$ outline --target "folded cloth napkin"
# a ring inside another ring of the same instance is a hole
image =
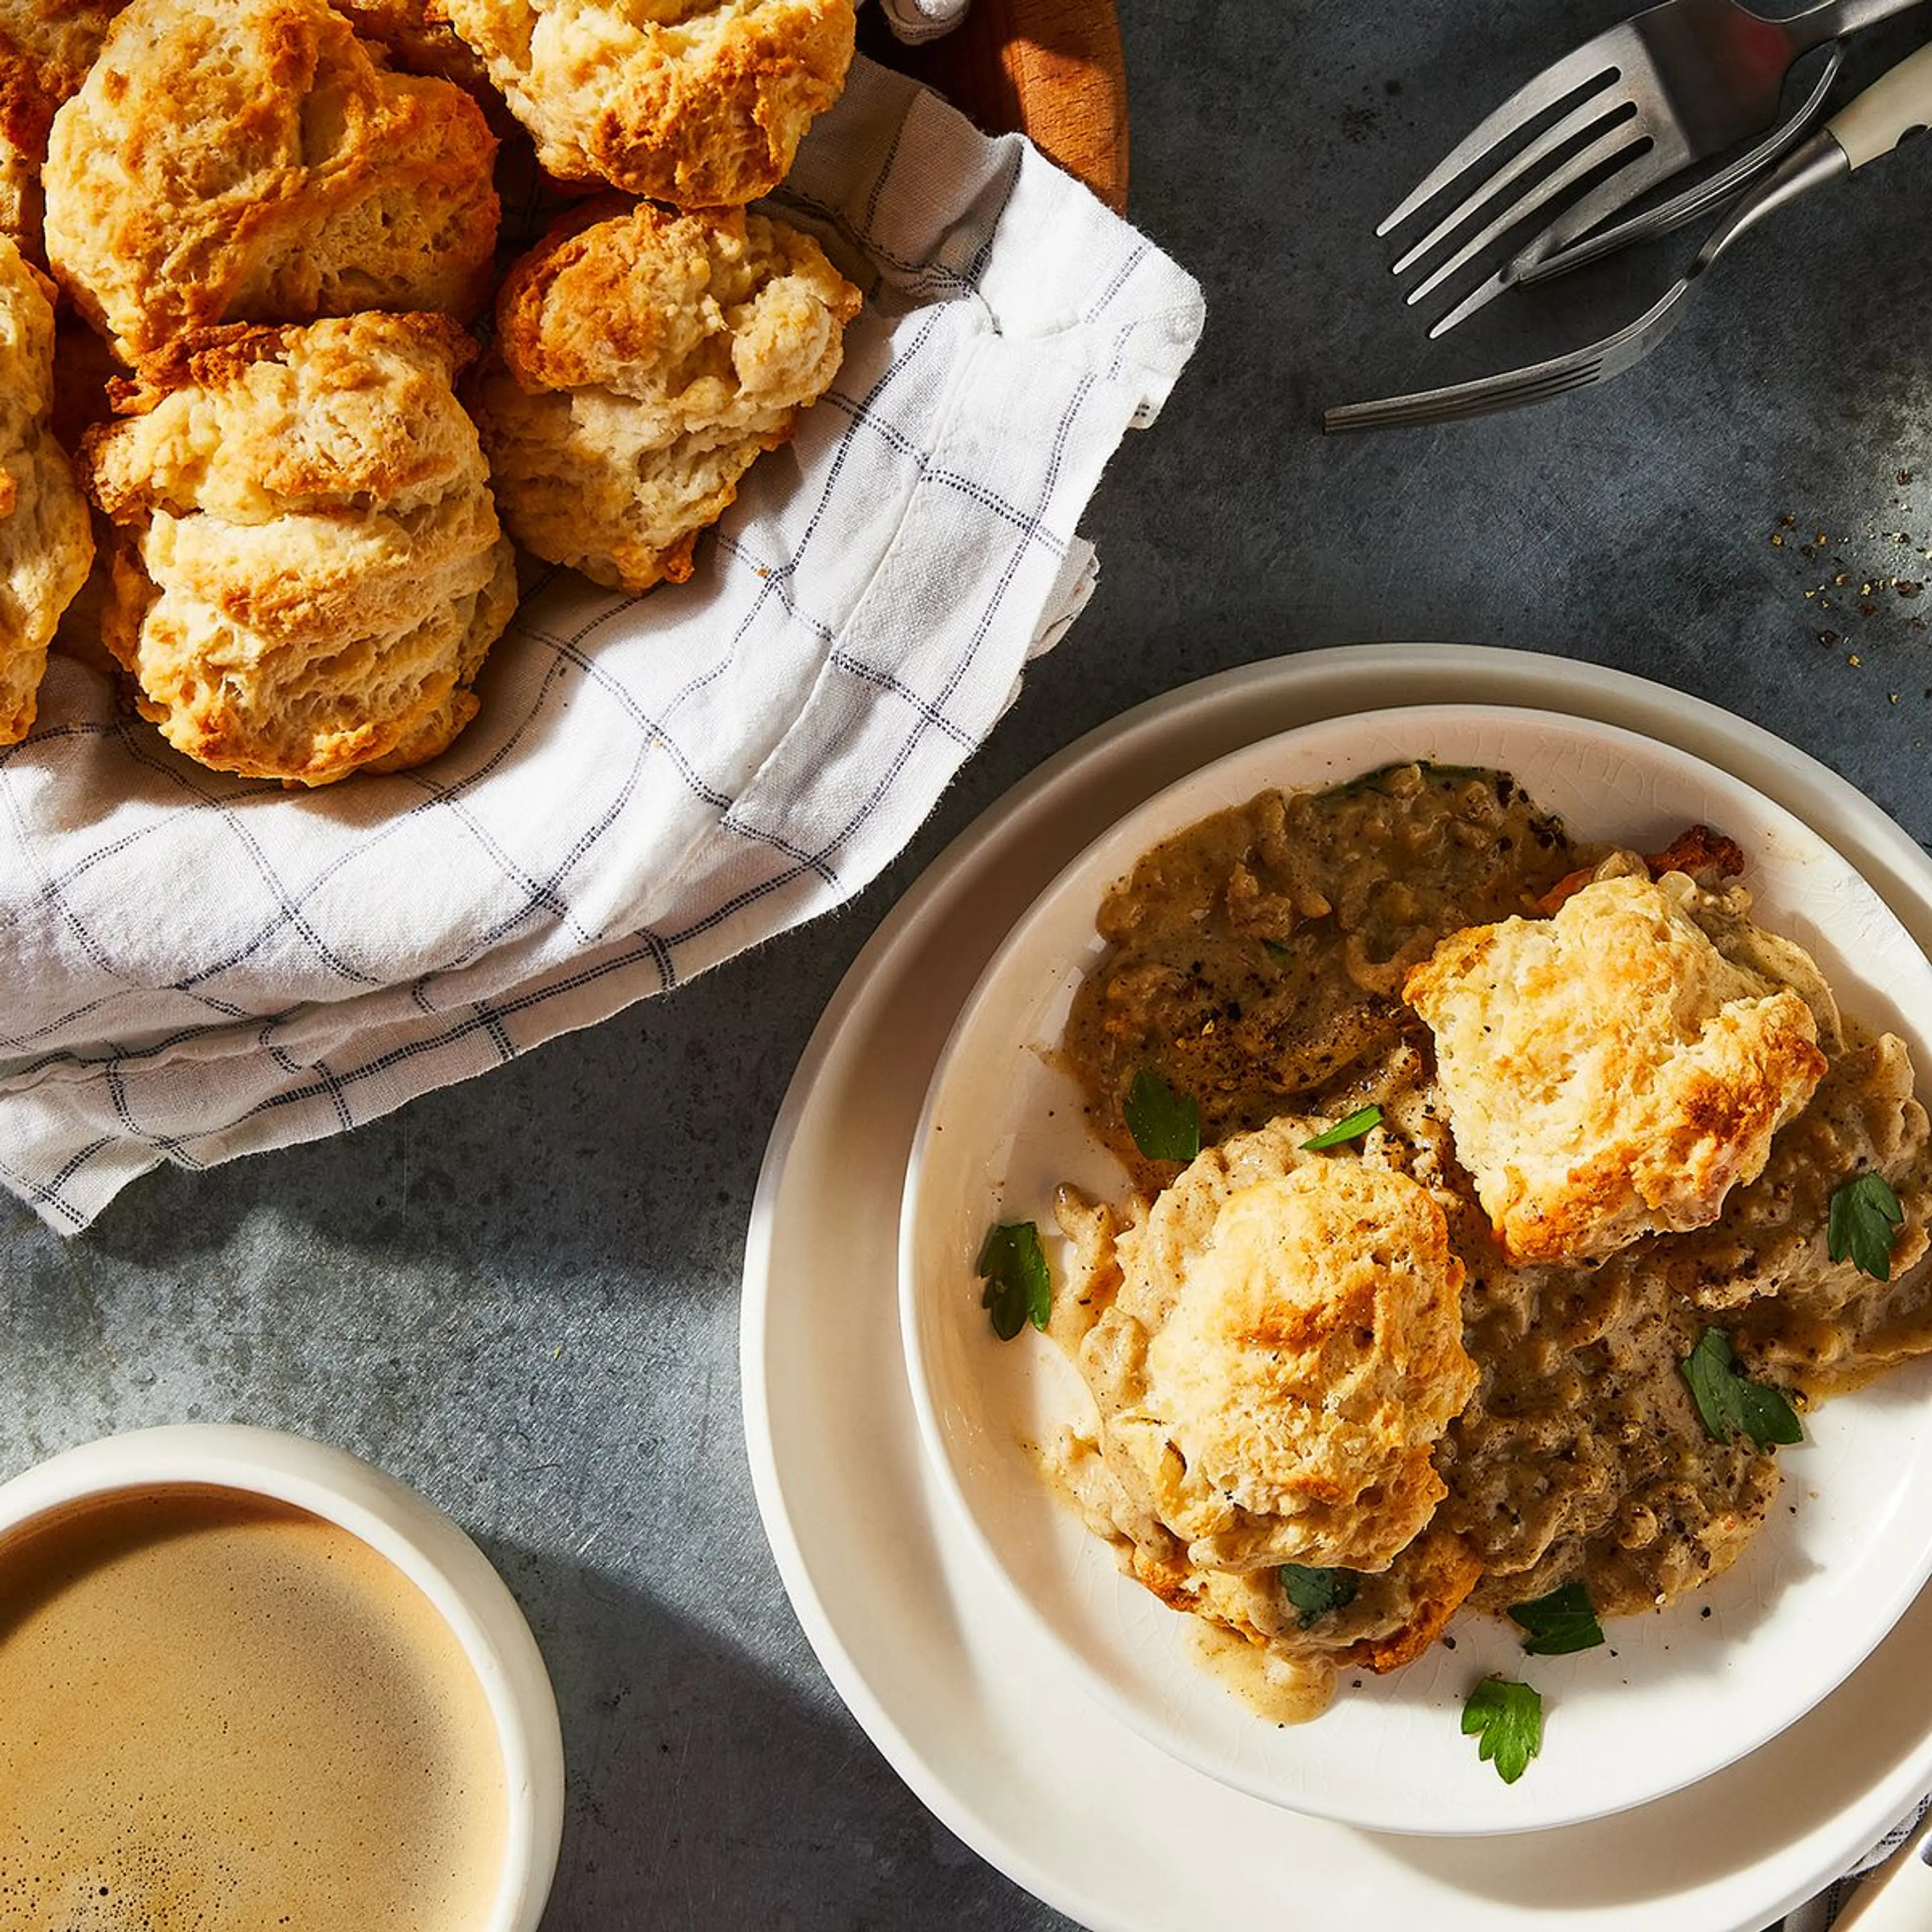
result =
[[[1932,1804],[1932,1798],[1918,1802],[1842,1877],[1786,1916],[1772,1932],[1827,1932],[1858,1898],[1862,1880],[1882,1864],[1911,1836]]]
[[[560,572],[530,596],[484,669],[481,715],[449,752],[424,769],[301,794],[206,772],[173,754],[149,726],[116,713],[105,680],[76,662],[56,661],[35,731],[0,760],[0,1177],[58,1231],[83,1228],[122,1185],[164,1160],[191,1168],[345,1130],[660,992],[848,899],[892,859],[1015,696],[1026,661],[1058,638],[1090,591],[1094,562],[1077,522],[1123,433],[1152,420],[1198,339],[1204,308],[1193,280],[1019,137],[988,140],[931,92],[860,60],[842,102],[815,125],[778,201],[866,292],[838,378],[786,448],[760,460],[686,585],[627,600]]]

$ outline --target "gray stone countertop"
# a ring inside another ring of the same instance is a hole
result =
[[[1544,409],[1400,435],[1324,440],[1312,425],[1318,404],[1459,377],[1590,338],[1635,314],[1690,254],[1681,238],[1543,296],[1520,296],[1436,346],[1399,298],[1373,221],[1489,104],[1618,13],[1577,0],[1359,0],[1348,8],[1121,0],[1132,102],[1132,216],[1205,284],[1208,328],[1165,418],[1122,450],[1090,512],[1103,570],[1097,597],[896,866],[848,908],[686,987],[350,1136],[196,1175],[164,1171],[131,1187],[86,1234],[63,1243],[10,1198],[0,1204],[0,1474],[95,1435],[169,1420],[241,1418],[319,1435],[364,1454],[428,1492],[478,1535],[528,1611],[560,1695],[572,1796],[548,1932],[660,1928],[1042,1928],[1068,1923],[984,1864],[926,1814],[842,1706],[800,1633],[760,1528],[741,1432],[736,1343],[742,1248],[765,1138],[813,1024],[868,934],[950,839],[1049,754],[1146,697],[1246,661],[1358,640],[1472,640],[1616,665],[1726,706],[1834,766],[1923,842],[1932,839],[1932,601],[1895,588],[1932,570],[1932,333],[1926,319],[1932,146],[1906,149],[1760,230],[1714,272],[1679,334],[1636,373]],[[1858,45],[1849,79],[1868,78],[1923,34],[1910,22]]]

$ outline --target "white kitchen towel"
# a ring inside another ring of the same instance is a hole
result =
[[[896,854],[1014,698],[1027,660],[1064,632],[1091,587],[1094,560],[1078,521],[1120,436],[1153,418],[1188,358],[1204,320],[1198,286],[1160,252],[1017,136],[989,140],[934,95],[861,60],[838,106],[814,127],[778,201],[866,292],[838,378],[788,447],[761,460],[685,585],[630,601],[559,572],[532,592],[485,668],[481,714],[450,752],[422,770],[298,794],[203,771],[114,706],[104,678],[58,659],[32,735],[0,754],[0,1178],[59,1231],[82,1228],[128,1181],[164,1160],[193,1168],[349,1128],[656,994],[849,898]]]

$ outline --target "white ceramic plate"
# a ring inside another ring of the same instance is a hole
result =
[[[901,1230],[902,1321],[921,1430],[970,1534],[1013,1587],[1042,1642],[1132,1729],[1200,1770],[1276,1804],[1379,1829],[1449,1834],[1544,1829],[1644,1803],[1719,1768],[1760,1744],[1825,1696],[1881,1640],[1932,1570],[1932,1361],[1814,1412],[1803,1445],[1781,1451],[1782,1506],[1730,1572],[1663,1614],[1614,1622],[1608,1646],[1565,1658],[1526,1658],[1513,1627],[1489,1617],[1458,1618],[1456,1642],[1383,1678],[1363,1675],[1316,1723],[1283,1728],[1264,1721],[1187,1657],[1183,1620],[1117,1571],[1111,1553],[1042,1484],[1030,1448],[1092,1408],[1058,1349],[1031,1331],[1001,1344],[982,1310],[974,1258],[993,1222],[1034,1220],[1065,1279],[1052,1198],[1064,1179],[1118,1198],[1125,1178],[1083,1130],[1079,1090],[1049,1059],[1078,984],[1102,950],[1094,920],[1106,890],[1159,841],[1272,784],[1316,790],[1409,758],[1508,770],[1580,837],[1658,850],[1690,824],[1707,823],[1742,844],[1758,916],[1816,957],[1850,1014],[1906,1037],[1920,1068],[1932,1067],[1932,967],[1893,914],[1832,848],[1782,807],[1696,757],[1617,728],[1534,710],[1436,705],[1324,721],[1244,748],[1189,776],[1132,812],[1064,869],[1005,940],[969,1000],[940,1060],[914,1142]],[[1459,1728],[1468,1690],[1492,1671],[1534,1683],[1545,1698],[1544,1750],[1518,1783],[1506,1786]]]
[[[749,1465],[767,1537],[801,1624],[840,1696],[899,1774],[945,1826],[1020,1884],[1094,1932],[1251,1932],[1258,1908],[1372,1927],[1426,1924],[1435,1932],[1755,1932],[1857,1859],[1932,1782],[1932,1590],[1838,1690],[1756,1753],[1673,1796],[1604,1820],[1498,1838],[1434,1839],[1369,1832],[1274,1807],[1198,1773],[1148,1743],[1086,1691],[964,1534],[920,1448],[896,1323],[896,1238],[902,1176],[927,1082],[950,1024],[995,946],[1064,862],[1152,791],[1244,742],[1324,717],[1420,702],[1500,701],[1592,716],[1682,746],[1747,780],[1827,836],[1925,946],[1932,946],[1932,862],[1897,826],[1820,764],[1718,709],[1635,678],[1556,658],[1474,646],[1357,646],[1247,667],[1142,706],[1049,763],[978,823],[904,896],[860,956],[814,1034],[772,1131],[748,1234],[741,1318],[741,1369]]]

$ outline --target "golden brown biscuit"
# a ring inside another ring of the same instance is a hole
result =
[[[371,308],[473,314],[486,296],[499,212],[490,170],[495,142],[475,101],[447,81],[389,72],[325,0],[134,0],[113,22],[86,82],[56,116],[43,178],[49,262],[80,307],[130,362],[183,332],[233,320],[294,321]]]
[[[62,452],[50,432],[55,334],[51,291],[10,238],[0,236],[0,745],[18,742],[32,727],[49,645],[62,613],[88,576],[94,548],[86,506]]]
[[[64,451],[80,452],[91,428],[112,418],[111,394],[125,374],[103,338],[64,304],[57,308],[51,425],[56,440]],[[88,506],[94,553],[93,568],[63,614],[52,647],[67,656],[85,662],[112,681],[118,668],[100,640],[101,620],[112,574],[112,529],[92,503]]]
[[[1433,1446],[1472,1394],[1476,1372],[1462,1345],[1461,1264],[1450,1250],[1444,1210],[1421,1185],[1382,1162],[1376,1149],[1324,1159],[1300,1150],[1315,1126],[1287,1118],[1202,1153],[1114,1243],[1120,1286],[1076,1358],[1100,1411],[1104,1457],[1146,1522],[1134,1540],[1178,1539],[1193,1568],[1246,1572],[1289,1563],[1384,1570],[1423,1528],[1445,1491],[1432,1464]]]
[[[1686,1232],[1716,1220],[1732,1186],[1754,1180],[1765,1166],[1774,1132],[1803,1108],[1826,1068],[1816,1018],[1800,990],[1720,951],[1691,913],[1699,890],[1684,874],[1602,878],[1570,897],[1550,920],[1516,920],[1451,934],[1406,980],[1404,994],[1434,1033],[1439,1082],[1460,1157],[1507,1252],[1516,1261],[1598,1258],[1651,1231]]]
[[[1381,1569],[1420,1530],[1445,1491],[1431,1461],[1434,1444],[1473,1391],[1476,1372],[1461,1346],[1461,1264],[1450,1252],[1443,1211],[1421,1187],[1405,1176],[1344,1157],[1304,1165],[1280,1178],[1246,1186],[1223,1200],[1204,1248],[1190,1255],[1173,1310],[1148,1344],[1144,1409],[1180,1459],[1164,1516],[1198,1563],[1250,1568],[1250,1560]],[[1254,1528],[1264,1523],[1277,1531],[1254,1548]]]
[[[52,121],[56,110],[79,88],[98,52],[109,25],[126,0],[0,0],[0,233],[13,236],[30,260],[43,262],[40,176]]]
[[[862,302],[810,238],[764,217],[732,209],[682,215],[646,203],[632,207],[607,199],[563,224],[512,268],[499,296],[496,344],[472,395],[503,517],[516,536],[539,557],[577,568],[598,582],[634,592],[689,577],[694,538],[733,501],[740,478],[758,454],[788,440],[800,410],[816,399],[837,372],[844,327]]]
[[[512,110],[536,139],[541,165],[562,180],[598,180],[682,208],[740,206],[770,192],[784,177],[809,122],[838,99],[852,55],[855,26],[854,0],[444,0],[455,30],[477,50]]]
[[[131,416],[91,434],[87,448],[92,489],[119,532],[105,641],[139,686],[139,707],[178,749],[216,769],[312,787],[366,767],[393,770],[442,750],[476,710],[470,683],[514,607],[514,550],[497,524],[476,433],[451,387],[473,345],[448,318],[371,313],[298,327],[225,328],[186,342],[147,364],[122,399]]]

